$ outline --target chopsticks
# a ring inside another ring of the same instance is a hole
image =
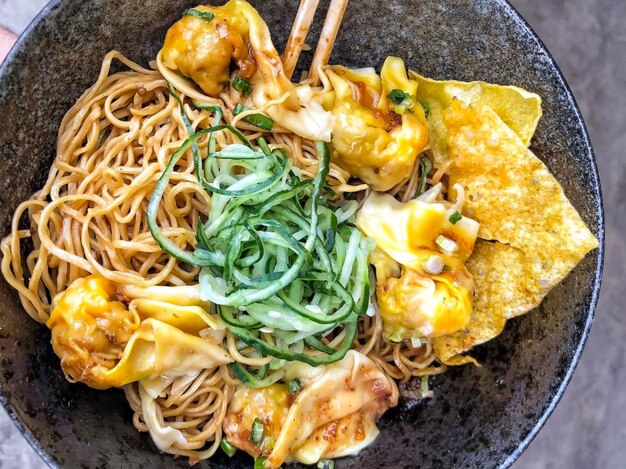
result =
[[[319,67],[326,65],[329,59],[345,12],[348,4],[349,0],[331,0],[331,2],[314,55],[309,72],[308,78],[311,82],[312,86],[319,84],[319,77],[318,73]]]
[[[291,78],[296,67],[302,48],[307,36],[317,8],[320,0],[301,0],[299,8],[295,19],[292,28],[282,59],[285,72],[288,78]]]
[[[312,61],[307,80],[314,86],[319,85],[319,68],[327,64],[329,59],[344,15],[348,4],[349,0],[331,0],[322,30]],[[318,6],[320,0],[301,0],[300,5],[282,58],[286,75],[290,78],[293,74]]]

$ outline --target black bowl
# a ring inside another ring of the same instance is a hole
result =
[[[544,114],[533,142],[533,150],[549,167],[601,243],[535,311],[508,324],[503,335],[474,351],[483,368],[468,366],[452,370],[434,380],[435,397],[409,408],[405,406],[384,415],[379,439],[357,457],[340,460],[338,467],[509,467],[541,428],[568,384],[589,332],[599,291],[602,270],[604,226],[600,187],[594,157],[581,115],[569,89],[551,56],[524,20],[506,1],[500,0],[353,0],[350,4],[331,61],[353,67],[380,66],[387,54],[402,56],[409,66],[430,77],[488,81],[521,86],[542,95]],[[167,29],[193,1],[133,0],[54,0],[45,8],[21,38],[0,71],[0,234],[8,233],[11,214],[19,202],[41,187],[55,153],[57,129],[63,114],[96,77],[103,55],[115,48],[144,65],[156,55]],[[0,286],[0,348],[2,364],[0,400],[28,440],[51,467],[187,467],[186,461],[159,454],[147,435],[136,432],[131,423],[131,413],[120,390],[99,392],[66,382],[49,344],[49,331],[27,318],[13,290],[3,280]],[[299,2],[294,0],[256,1],[279,47],[283,47]],[[216,457],[216,466],[250,466],[250,459]],[[319,34],[319,21],[312,32]]]

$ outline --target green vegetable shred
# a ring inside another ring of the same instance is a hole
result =
[[[418,186],[416,192],[415,197],[422,195],[426,191],[427,179],[428,176],[433,167],[432,162],[427,156],[422,156],[419,160],[419,166],[420,174]]]
[[[223,438],[220,443],[221,448],[228,457],[232,457],[236,452],[236,448],[231,444],[224,438]]]
[[[192,16],[200,18],[209,21],[213,20],[215,16],[212,12],[207,12],[198,10],[194,8],[189,8],[191,9],[188,9],[183,12],[183,16]]]
[[[271,131],[273,128],[274,121],[270,118],[262,114],[250,114],[252,115],[245,116],[242,120],[250,124],[260,128],[264,130]],[[233,114],[237,115],[248,109],[240,103],[238,103],[233,110]]]
[[[182,102],[171,86],[170,94],[176,99],[189,136],[172,156],[156,185],[147,210],[148,225],[153,236],[162,249],[175,258],[199,268],[199,287],[202,300],[210,303],[240,344],[254,348],[258,357],[272,357],[268,367],[256,367],[235,363],[229,365],[232,372],[241,382],[251,387],[264,387],[283,379],[285,361],[299,361],[315,366],[341,360],[351,347],[357,332],[357,318],[367,312],[370,294],[370,276],[368,258],[372,245],[353,223],[358,204],[355,200],[336,208],[325,199],[334,192],[326,183],[330,162],[330,152],[325,143],[317,143],[319,170],[315,179],[300,179],[299,172],[292,169],[290,157],[280,148],[272,149],[262,137],[251,143],[236,127],[221,122],[223,112],[218,106],[194,101],[196,107],[214,112],[212,126],[198,131],[192,127]],[[159,206],[177,162],[188,150],[193,154],[194,173],[201,187],[211,195],[211,205],[207,219],[198,223],[195,250],[184,250],[165,236],[156,220]],[[216,135],[230,133],[234,143],[216,150]],[[342,332],[343,341],[331,347],[326,338],[332,331],[333,336]],[[205,137],[209,138],[206,154],[202,156],[197,141]]]
[[[231,82],[231,86],[245,97],[247,97],[253,92],[253,87],[248,80],[244,78],[239,76],[235,76]]]
[[[462,215],[457,211],[455,211],[449,218],[450,223],[454,225],[459,221],[462,219]]]

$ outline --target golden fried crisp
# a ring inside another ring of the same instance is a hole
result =
[[[464,82],[452,80],[440,81],[424,77],[410,70],[409,76],[418,83],[417,92],[417,100],[424,104],[429,110],[427,119],[430,133],[430,143],[436,163],[441,164],[446,160],[447,150],[447,128],[444,122],[443,111],[449,106],[453,99],[457,99],[467,105],[487,105],[497,113],[500,117],[521,139],[528,146],[542,114],[541,105],[541,99],[538,95],[514,86],[505,86],[481,82]]]
[[[566,197],[561,186],[544,164],[527,148],[522,140],[489,106],[482,104],[466,107],[459,101],[453,101],[443,115],[448,135],[449,184],[459,184],[465,188],[466,198],[464,213],[480,222],[479,238],[493,242],[482,241],[476,244],[474,253],[468,262],[468,268],[474,277],[476,293],[471,321],[466,331],[435,339],[434,344],[438,356],[444,363],[458,363],[466,360],[454,357],[498,335],[504,326],[505,320],[525,313],[537,306],[545,295],[563,279],[590,251],[598,246],[598,242]]]

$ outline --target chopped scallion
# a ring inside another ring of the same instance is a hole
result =
[[[221,441],[220,446],[221,448],[228,457],[232,457],[236,452],[236,448],[224,438]]]
[[[295,394],[299,392],[302,388],[303,384],[301,380],[299,378],[295,378],[295,379],[288,381],[287,384],[288,389],[291,394]]]
[[[244,78],[239,76],[235,76],[231,82],[231,86],[245,97],[247,97],[252,93],[253,88],[249,81]]]
[[[317,468],[320,469],[334,469],[334,461],[332,460],[320,460],[317,465]]]
[[[265,463],[267,459],[267,457],[262,456],[255,459],[254,468],[255,469],[265,469]]]
[[[388,94],[387,98],[396,104],[399,105],[403,104],[406,100],[410,100],[410,94],[406,93],[399,89],[394,89]]]
[[[404,114],[408,110],[412,110],[414,103],[410,95],[398,89],[394,89],[388,94],[387,98],[394,104],[391,108],[391,110],[398,114]]]
[[[270,118],[262,114],[253,114],[251,115],[245,116],[242,120],[250,124],[260,128],[264,130],[271,131],[273,128],[274,121]],[[235,116],[247,110],[245,106],[240,103],[238,103],[233,110],[233,113]]]
[[[454,225],[459,221],[462,219],[462,215],[457,211],[455,211],[449,218],[450,223]]]
[[[251,441],[258,446],[260,445],[263,439],[264,428],[262,423],[258,417],[254,419],[251,430]]]
[[[270,118],[262,114],[253,114],[247,116],[243,118],[244,121],[250,124],[260,128],[264,130],[271,131],[273,127],[274,121]]]
[[[425,116],[426,117],[428,117],[430,112],[430,107],[428,103],[424,102],[425,103],[421,103],[424,110]]]
[[[213,20],[215,16],[212,12],[201,11],[194,8],[189,8],[191,9],[188,9],[183,12],[183,16],[187,16],[187,15],[196,17],[209,21]]]
[[[420,387],[420,391],[422,398],[429,397],[430,394],[429,389],[428,377],[426,376],[422,376],[421,379]]]
[[[411,346],[415,349],[419,348],[422,344],[422,340],[421,338],[411,337]]]
[[[421,195],[426,191],[427,178],[433,166],[432,161],[426,156],[421,156],[419,162],[420,177],[418,187],[415,194],[415,198]]]
[[[456,242],[449,238],[443,235],[439,235],[435,241],[436,244],[444,251],[449,253],[453,253],[458,250],[458,246]]]

